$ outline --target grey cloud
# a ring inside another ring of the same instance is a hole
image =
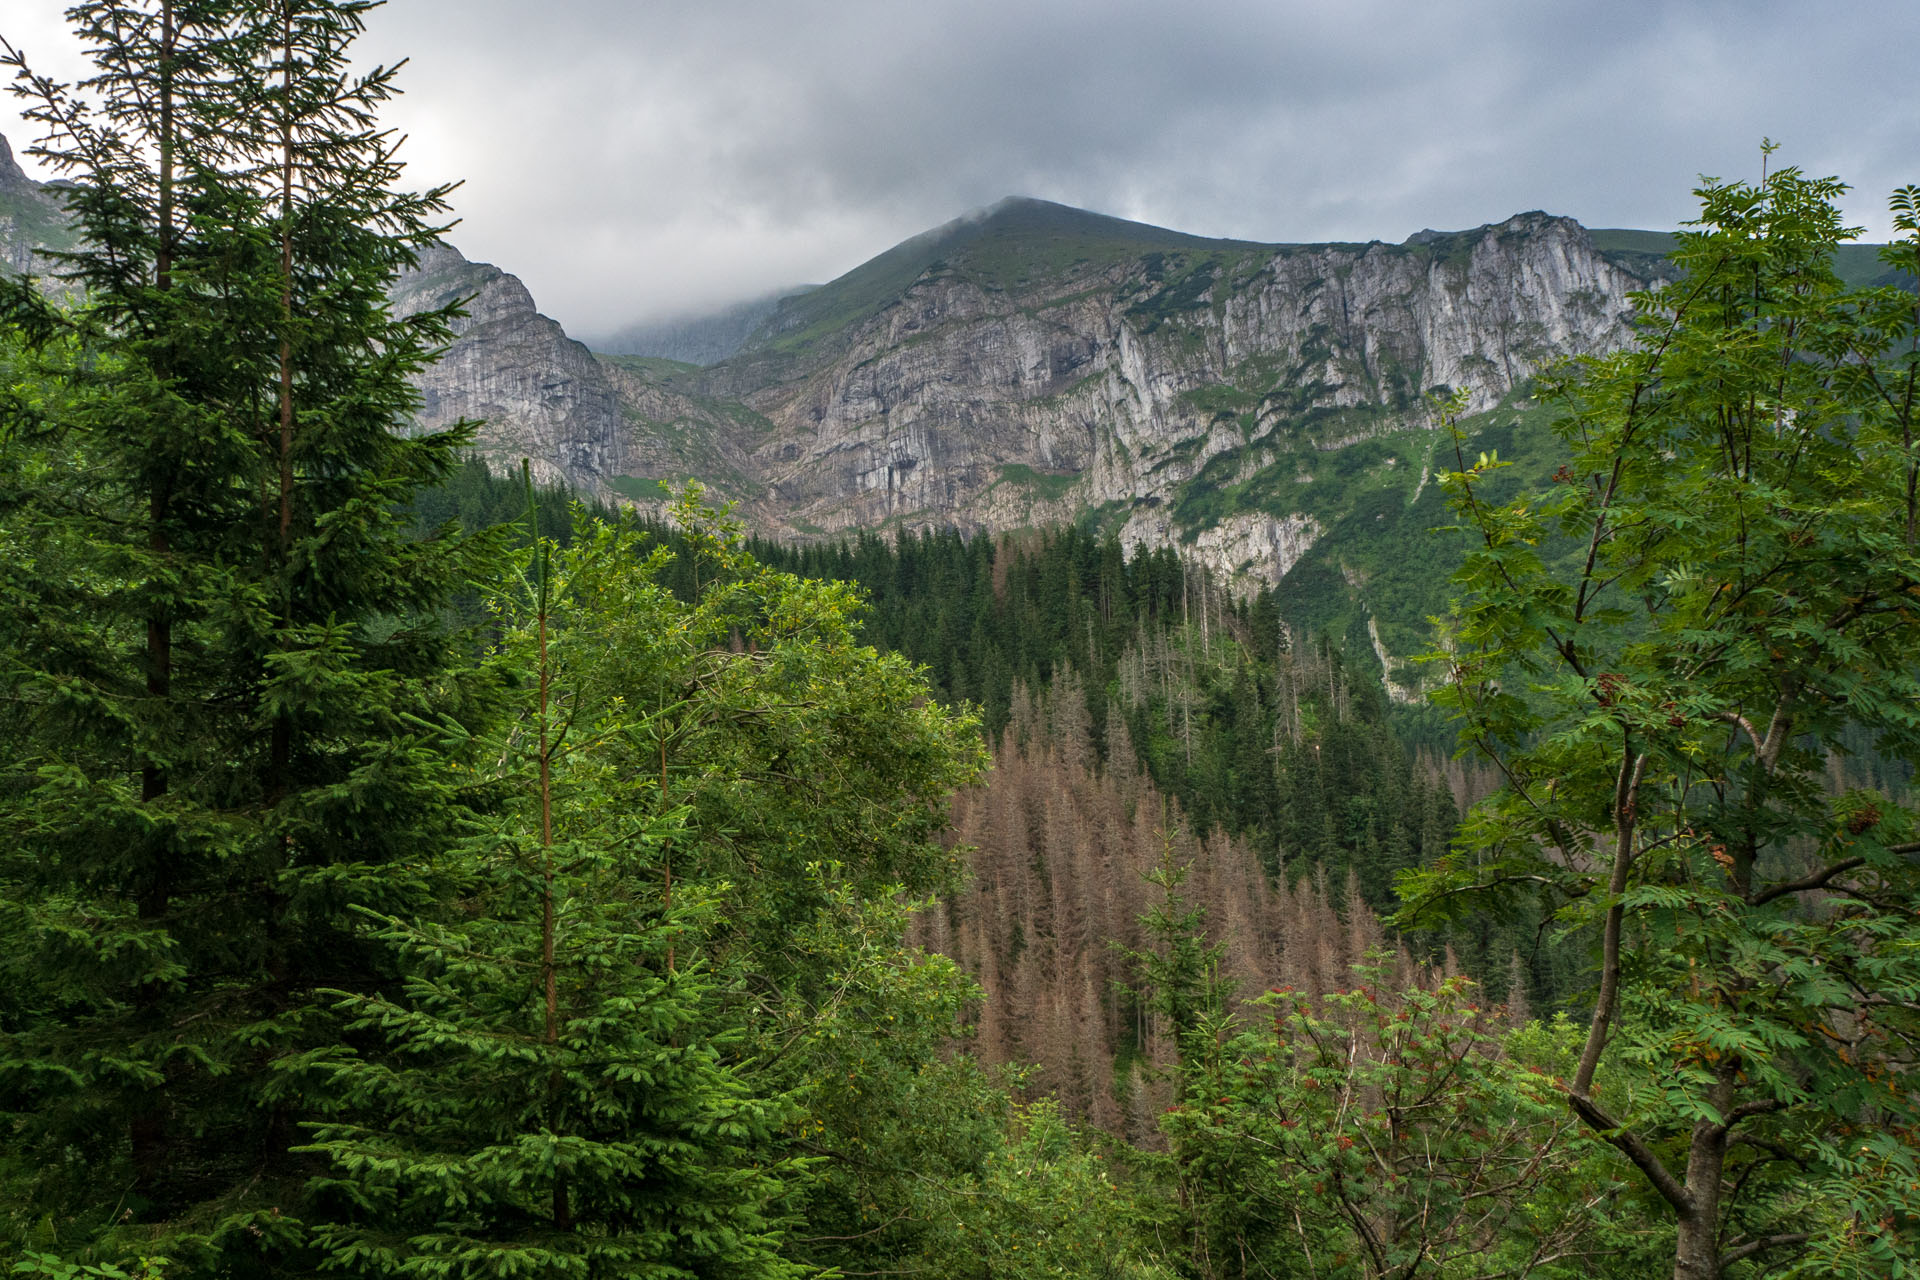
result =
[[[1278,240],[1400,238],[1424,226],[1457,228],[1538,206],[1598,225],[1669,226],[1689,215],[1696,175],[1753,176],[1763,133],[1782,138],[1784,160],[1857,183],[1852,217],[1884,236],[1884,195],[1919,176],[1920,114],[1912,111],[1905,62],[1920,36],[1920,6],[1885,0],[1847,6],[1844,21],[1813,22],[1803,4],[1467,0],[1463,3],[1078,0],[549,0],[401,0],[371,16],[370,57],[414,56],[394,119],[406,130],[420,182],[465,176],[457,244],[523,275],[545,309],[586,333],[837,274],[903,237],[1011,193],[1036,195],[1203,234]]]

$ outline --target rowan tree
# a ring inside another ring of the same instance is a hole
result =
[[[1254,1015],[1216,1042],[1198,1040],[1184,1095],[1162,1124],[1194,1167],[1196,1229],[1206,1235],[1212,1275],[1280,1274],[1398,1280],[1421,1276],[1542,1278],[1586,1274],[1611,1252],[1604,1221],[1619,1186],[1589,1158],[1593,1144],[1553,1095],[1548,1062],[1575,1031],[1566,1023],[1515,1035],[1465,978],[1451,977],[1403,990],[1383,953],[1357,968],[1360,986],[1320,997],[1278,987],[1261,998]]]
[[[1912,1166],[1917,1112],[1909,1085],[1920,1028],[1920,934],[1914,812],[1904,787],[1835,791],[1828,763],[1864,749],[1901,771],[1920,758],[1920,522],[1916,522],[1915,392],[1920,343],[1912,286],[1920,261],[1913,188],[1893,200],[1901,239],[1884,254],[1909,287],[1848,292],[1833,275],[1834,247],[1851,235],[1833,204],[1843,187],[1784,168],[1756,184],[1710,182],[1674,257],[1682,278],[1636,299],[1638,342],[1618,355],[1575,363],[1543,388],[1560,403],[1568,460],[1549,489],[1493,504],[1486,495],[1499,458],[1462,459],[1444,483],[1478,545],[1465,565],[1444,654],[1452,680],[1440,700],[1454,712],[1466,747],[1497,764],[1506,786],[1475,810],[1452,854],[1403,880],[1407,922],[1478,909],[1508,910],[1542,892],[1599,952],[1584,1047],[1562,1091],[1572,1111],[1630,1161],[1676,1222],[1675,1280],[1712,1280],[1745,1263],[1852,1258],[1911,1268],[1919,1247],[1897,1203],[1870,1210],[1821,1190],[1863,1160],[1878,1170]]]

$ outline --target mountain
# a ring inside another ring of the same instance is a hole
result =
[[[768,425],[749,451],[759,467],[733,480],[757,524],[797,535],[889,524],[995,529],[1091,517],[1120,528],[1127,542],[1183,540],[1226,573],[1277,583],[1336,513],[1312,489],[1327,467],[1364,441],[1391,442],[1372,467],[1401,467],[1408,492],[1418,486],[1430,446],[1424,395],[1437,387],[1467,387],[1474,410],[1488,410],[1551,360],[1624,342],[1626,294],[1645,280],[1601,254],[1577,223],[1540,214],[1402,245],[1272,245],[1209,240],[1024,199],[907,242],[816,291],[783,302],[733,358],[697,373],[671,372],[650,380],[664,390],[744,403]]]
[[[521,458],[530,460],[536,479],[595,492],[605,487],[606,477],[628,472],[642,455],[628,451],[629,436],[622,401],[607,370],[583,345],[569,338],[557,322],[539,312],[522,281],[490,264],[470,262],[449,245],[424,251],[415,270],[402,274],[391,292],[396,311],[404,316],[465,299],[466,316],[453,324],[457,338],[440,362],[416,379],[423,398],[418,425],[437,429],[464,418],[482,420],[477,452],[498,469],[517,469]]]
[[[540,312],[518,278],[445,247],[432,250],[393,290],[402,312],[470,298],[446,358],[421,376],[421,429],[480,417],[479,453],[504,468],[530,457],[539,478],[652,506],[663,482],[700,479],[765,535],[810,540],[863,528],[1006,530],[1067,522],[1117,534],[1128,545],[1176,545],[1240,589],[1275,588],[1289,622],[1342,636],[1353,651],[1371,650],[1402,697],[1414,682],[1402,659],[1427,647],[1427,616],[1445,605],[1445,577],[1457,554],[1429,535],[1448,518],[1432,477],[1441,446],[1426,401],[1433,390],[1465,390],[1471,440],[1546,476],[1546,413],[1524,399],[1529,379],[1552,361],[1625,343],[1630,291],[1671,277],[1666,233],[1586,228],[1538,211],[1467,231],[1422,231],[1402,243],[1289,244],[1209,239],[1037,200],[1013,198],[905,241],[825,285],[608,342],[628,349],[594,354]],[[45,268],[33,250],[66,235],[56,196],[24,176],[0,143],[0,261],[15,270]],[[1872,268],[1872,246],[1850,246],[1839,266],[1852,276]]]
[[[555,322],[539,312],[521,280],[489,264],[469,262],[452,247],[441,245],[422,254],[418,267],[397,281],[392,297],[400,314],[410,314],[466,297],[469,315],[455,324],[457,339],[442,360],[417,380],[425,402],[416,426],[435,429],[466,417],[483,420],[476,451],[500,469],[516,469],[524,456],[542,483],[562,483],[589,492],[606,492],[609,478],[656,461],[654,450],[627,447],[632,440],[626,403],[614,387],[617,371],[609,371]],[[20,169],[4,136],[0,136],[0,271],[50,277],[57,264],[43,251],[70,248],[76,243],[54,184],[36,183]],[[681,460],[691,465],[706,457],[699,453]]]
[[[50,272],[53,264],[42,251],[72,248],[73,238],[56,187],[32,181],[20,168],[5,137],[0,134],[0,271],[44,276]]]
[[[1468,391],[1472,430],[1511,457],[1515,438],[1543,432],[1543,415],[1522,398],[1528,379],[1561,356],[1610,350],[1627,340],[1628,293],[1658,278],[1665,262],[1628,246],[1601,246],[1575,221],[1533,212],[1464,232],[1422,232],[1403,244],[1268,244],[1207,239],[1033,200],[1011,200],[903,243],[823,287],[780,302],[730,358],[704,368],[653,361],[615,360],[650,399],[626,399],[642,437],[727,446],[727,463],[702,472],[648,471],[613,483],[638,498],[658,479],[696,475],[733,499],[761,532],[804,539],[862,527],[1006,529],[1072,521],[1115,530],[1126,544],[1176,544],[1240,586],[1279,588],[1291,616],[1374,650],[1387,671],[1426,645],[1426,616],[1442,606],[1448,559],[1433,552],[1427,532],[1447,518],[1431,476],[1438,444],[1425,397],[1438,388]]]
[[[1431,557],[1425,532],[1445,519],[1429,477],[1436,443],[1424,397],[1435,388],[1466,388],[1478,431],[1496,446],[1532,420],[1516,394],[1546,362],[1623,343],[1628,291],[1657,277],[1662,261],[1639,243],[1600,244],[1574,221],[1535,212],[1464,232],[1422,232],[1401,244],[1285,244],[1209,239],[1036,200],[1013,198],[905,241],[829,283],[691,326],[650,355],[592,354],[539,309],[517,277],[439,246],[394,286],[403,314],[466,297],[469,312],[444,360],[421,376],[420,428],[482,418],[478,452],[503,468],[530,457],[540,479],[653,504],[661,481],[703,480],[766,535],[807,539],[859,528],[1001,530],[1072,521],[1116,531],[1127,544],[1177,545],[1242,587],[1280,587],[1291,617],[1373,647],[1386,670],[1421,646],[1446,564]],[[45,268],[32,250],[66,234],[55,198],[8,159],[0,175],[0,250],[13,270]]]

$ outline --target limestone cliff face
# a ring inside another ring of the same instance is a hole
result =
[[[73,240],[57,190],[34,181],[20,168],[5,137],[0,135],[0,273],[48,277],[56,266],[43,250],[72,248]]]
[[[1093,508],[1121,522],[1128,542],[1183,542],[1223,572],[1254,582],[1277,583],[1320,535],[1319,520],[1276,501],[1230,506],[1178,500],[1276,475],[1311,472],[1315,455],[1426,424],[1425,393],[1439,387],[1467,389],[1473,410],[1491,407],[1553,358],[1612,349],[1626,340],[1626,292],[1644,284],[1602,257],[1578,223],[1535,213],[1472,231],[1397,245],[1205,246],[1146,253],[1015,287],[996,287],[980,272],[939,259],[819,357],[773,361],[750,350],[703,375],[707,390],[741,396],[772,428],[748,448],[762,475],[748,512],[769,531],[827,531],[892,523],[993,529],[1074,518]]]
[[[432,430],[465,418],[482,419],[477,450],[501,469],[516,469],[524,456],[542,483],[566,483],[587,492],[606,493],[610,479],[630,470],[628,415],[608,373],[584,346],[569,339],[559,324],[538,312],[522,282],[492,265],[469,262],[453,247],[441,246],[424,253],[417,269],[397,280],[393,293],[396,312],[409,315],[470,296],[467,316],[455,322],[457,338],[441,361],[416,379],[424,400],[415,427]],[[0,137],[0,271],[46,275],[54,266],[41,249],[70,247],[75,240],[57,194],[21,172],[4,137]],[[656,451],[644,444],[634,453],[644,460]],[[704,462],[704,453],[687,461]]]
[[[395,308],[407,315],[469,297],[449,352],[421,377],[420,429],[479,418],[479,452],[504,469],[530,458],[538,479],[651,503],[660,480],[702,479],[766,534],[807,537],[887,524],[993,530],[1094,517],[1132,543],[1179,544],[1243,586],[1278,583],[1348,516],[1339,494],[1365,486],[1355,467],[1390,468],[1405,507],[1420,500],[1431,452],[1424,396],[1436,387],[1466,389],[1473,409],[1490,409],[1552,359],[1614,348],[1628,339],[1626,292],[1646,283],[1621,256],[1601,254],[1578,223],[1533,212],[1466,233],[1422,233],[1403,245],[1272,245],[1210,241],[1035,201],[1014,201],[904,243],[830,285],[786,298],[758,317],[736,353],[709,368],[593,354],[540,312],[518,278],[439,246],[394,286]],[[57,197],[25,177],[0,138],[0,270],[45,270],[37,246],[71,241]]]
[[[416,424],[425,430],[443,427],[464,418],[482,420],[477,451],[498,468],[517,469],[522,458],[530,459],[535,477],[543,483],[563,482],[585,491],[602,492],[609,478],[626,472],[628,436],[622,406],[607,373],[583,345],[569,338],[558,323],[539,313],[521,280],[489,264],[470,262],[448,245],[423,253],[418,268],[400,277],[392,291],[396,313],[407,316],[466,298],[466,316],[453,323],[457,339],[436,365],[416,379],[424,400]]]
[[[1310,625],[1344,628],[1371,644],[1392,687],[1398,658],[1425,646],[1423,594],[1395,577],[1428,572],[1411,553],[1445,517],[1430,478],[1436,441],[1424,400],[1435,388],[1464,389],[1487,430],[1511,432],[1522,409],[1512,392],[1553,359],[1616,348],[1629,339],[1627,292],[1647,284],[1648,266],[1630,254],[1600,252],[1578,223],[1533,212],[1465,233],[1423,233],[1400,245],[1272,245],[1206,240],[1035,201],[1012,201],[900,244],[834,282],[728,318],[727,357],[710,366],[590,352],[539,311],[518,278],[439,246],[392,291],[402,315],[469,299],[448,353],[417,379],[424,400],[413,429],[479,419],[478,451],[503,470],[528,457],[539,480],[652,506],[661,481],[703,480],[766,535],[810,538],[861,527],[1006,529],[1090,518],[1131,544],[1178,545],[1244,590],[1274,584]],[[0,271],[46,271],[41,246],[72,243],[59,196],[25,177],[0,139]]]

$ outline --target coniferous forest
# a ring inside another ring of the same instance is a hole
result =
[[[1082,528],[857,536],[796,547],[761,543],[689,485],[662,523],[494,473],[468,455],[474,428],[412,433],[413,375],[445,348],[457,308],[396,318],[386,291],[451,218],[448,190],[411,191],[380,115],[397,73],[348,60],[373,6],[351,0],[85,0],[70,12],[95,70],[68,87],[6,50],[79,234],[56,292],[0,277],[0,1265],[23,1277],[679,1277],[1588,1278],[1920,1275],[1920,835],[1907,781],[1920,750],[1919,191],[1894,193],[1893,285],[1849,289],[1833,273],[1839,184],[1779,167],[1759,183],[1706,183],[1667,285],[1636,298],[1639,342],[1541,379],[1564,462],[1530,491],[1441,412],[1458,569],[1433,645],[1431,707],[1395,706],[1363,655],[1181,557]]]

